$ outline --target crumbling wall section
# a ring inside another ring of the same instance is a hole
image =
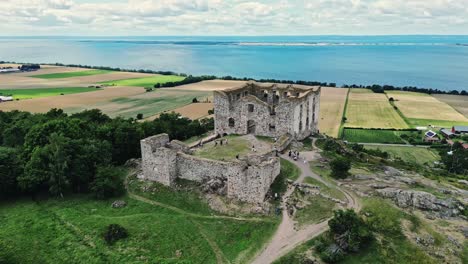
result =
[[[162,134],[141,140],[142,162],[143,178],[149,180],[156,181],[168,186],[172,185],[177,176],[176,171],[176,162],[177,152],[166,147],[169,142],[169,136],[166,134]]]

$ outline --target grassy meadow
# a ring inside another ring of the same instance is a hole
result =
[[[432,163],[440,160],[439,154],[435,151],[429,148],[414,147],[392,146],[365,146],[366,149],[378,149],[382,151],[388,152],[392,158],[400,158],[404,161],[410,163],[415,163],[421,165],[428,163]]]
[[[348,89],[340,88],[331,88],[323,87],[321,91],[320,104],[320,113],[319,128],[320,132],[332,137],[338,137],[344,110],[344,108],[348,92]]]
[[[415,138],[422,139],[422,135],[420,131],[408,131],[386,130],[381,130],[359,129],[345,128],[343,134],[343,139],[352,142],[364,143],[401,144],[405,144],[408,142],[400,136],[405,135]]]
[[[14,99],[30,99],[47,97],[61,95],[73,94],[94,91],[96,91],[96,88],[78,87],[69,87],[65,88],[47,88],[25,89],[0,89],[0,95],[4,95],[13,96]]]
[[[347,119],[345,127],[379,128],[395,128],[399,129],[408,128],[408,126],[404,120],[392,106],[388,101],[388,99],[384,94],[374,93],[370,90],[366,89],[351,89],[348,99],[348,103],[345,115]]]
[[[273,218],[255,218],[246,217],[242,220],[220,215],[210,209],[197,192],[189,187],[184,191],[175,192],[164,186],[154,183],[143,183],[133,178],[129,181],[131,193],[120,198],[128,203],[126,207],[117,209],[111,207],[112,200],[100,201],[87,196],[77,196],[59,199],[36,200],[38,201],[24,200],[0,204],[0,262],[13,263],[195,263],[246,262],[270,238],[279,222]],[[104,241],[102,234],[108,224],[118,224],[128,229],[129,237],[109,247]],[[143,185],[152,192],[141,192]]]
[[[140,78],[135,78],[119,80],[115,80],[111,81],[101,82],[101,84],[120,86],[126,86],[147,87],[154,87],[155,84],[159,83],[163,83],[179,81],[180,81],[186,78],[182,76],[168,75],[154,75],[156,76]]]
[[[37,75],[33,75],[29,77],[31,77],[43,79],[56,79],[69,78],[76,77],[89,76],[103,74],[110,73],[114,71],[104,70],[87,70],[85,71],[66,72],[58,73],[43,74]]]

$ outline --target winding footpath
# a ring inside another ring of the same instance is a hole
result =
[[[295,230],[294,221],[289,214],[286,207],[286,204],[289,198],[295,189],[294,185],[290,185],[282,199],[282,221],[273,237],[265,247],[255,258],[252,263],[257,264],[262,264],[271,263],[289,252],[301,244],[319,235],[328,230],[328,219],[316,224],[308,225],[299,230]],[[311,177],[321,182],[327,186],[340,190],[345,196],[347,200],[347,208],[352,208],[356,210],[360,210],[360,206],[357,201],[357,200],[352,194],[336,185],[324,180],[318,175],[311,171],[309,165],[309,161],[315,160],[318,155],[317,151],[312,151],[308,152],[301,152],[300,154],[301,160],[295,161],[286,155],[282,155],[281,157],[292,162],[300,168],[302,174],[294,183],[302,183],[306,177]]]

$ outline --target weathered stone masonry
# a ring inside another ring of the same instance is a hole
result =
[[[189,148],[179,141],[169,141],[168,134],[160,134],[141,141],[143,178],[147,180],[156,181],[168,186],[172,186],[177,178],[185,179],[198,182],[205,182],[209,179],[216,178],[223,179],[227,184],[227,196],[242,201],[256,203],[262,202],[272,183],[280,171],[280,163],[278,158],[272,153],[261,155],[251,155],[241,160],[230,162],[226,162],[206,159],[192,156]]]
[[[214,92],[215,132],[220,135],[229,134],[252,134],[261,136],[278,137],[287,134],[291,135],[295,139],[302,140],[318,130],[318,123],[320,104],[320,87],[314,87],[298,85],[270,84],[263,84],[250,82],[243,86],[226,90]]]

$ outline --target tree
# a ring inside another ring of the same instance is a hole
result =
[[[351,252],[355,252],[359,250],[362,246],[369,242],[373,237],[371,232],[364,221],[351,208],[346,210],[338,210],[334,212],[334,216],[328,223],[332,235],[336,243],[339,247],[345,251]]]
[[[50,173],[49,184],[49,190],[51,194],[63,196],[63,193],[70,187],[69,172],[70,155],[67,150],[68,139],[54,132],[50,137],[50,144],[46,148],[48,152],[49,156],[49,169]]]
[[[136,117],[138,120],[144,119],[143,118],[143,114],[142,113],[138,113]]]
[[[332,176],[336,177],[334,178],[339,178],[343,179],[347,177],[348,176],[348,172],[351,168],[351,163],[348,159],[341,157],[337,157],[339,158],[335,158],[331,163],[330,161],[330,165],[332,172]]]
[[[198,103],[198,99],[197,98],[193,98],[192,101],[192,103]]]
[[[91,189],[96,198],[100,199],[104,199],[118,196],[122,195],[125,191],[121,169],[120,171],[118,168],[107,166],[109,167],[99,167],[97,170],[96,176],[94,180],[91,184]]]
[[[0,147],[0,198],[6,198],[14,194],[18,191],[17,181],[16,178],[21,174],[22,170],[22,166],[21,161],[16,150],[12,148],[6,148]]]

